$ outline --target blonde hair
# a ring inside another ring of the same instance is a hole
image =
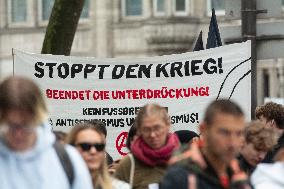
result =
[[[103,189],[112,189],[111,180],[111,178],[108,172],[106,160],[106,158],[104,158],[104,159],[98,170],[91,172],[92,179],[94,187],[95,188],[99,186]],[[78,135],[81,131],[90,129],[98,133],[101,137],[104,143],[105,141],[104,134],[102,130],[95,125],[94,123],[88,122],[83,122],[85,123],[80,123],[74,126],[73,128],[68,135],[66,139],[66,142],[74,146]]]
[[[269,129],[270,128],[265,127],[265,124],[259,121],[253,121],[249,123],[248,123],[246,128],[245,129],[245,137],[246,143],[252,143],[254,146],[256,150],[261,150],[266,151],[271,149],[277,142],[277,138],[273,130]]]
[[[93,180],[94,188],[98,187],[99,186],[103,189],[112,189],[112,183],[111,178],[108,171],[106,160],[106,158],[105,157],[102,164],[98,170],[91,173]]]
[[[7,113],[12,110],[17,110],[26,112],[30,113],[33,117],[32,123],[39,124],[44,121],[47,117],[47,107],[43,96],[39,87],[31,80],[27,78],[18,76],[10,76],[0,83],[0,123],[4,120]]]
[[[135,119],[135,123],[137,130],[140,130],[141,128],[142,123],[145,117],[156,115],[157,115],[167,124],[165,125],[170,125],[170,119],[168,114],[166,108],[163,107],[157,104],[148,104],[144,106],[139,110],[139,111],[136,118]]]

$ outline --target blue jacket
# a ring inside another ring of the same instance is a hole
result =
[[[23,152],[15,152],[9,149],[5,144],[2,136],[0,136],[0,188],[3,189],[70,189],[68,179],[53,146],[56,137],[52,133],[49,125],[46,124],[37,128],[37,140],[35,146],[30,150]],[[90,175],[85,163],[76,149],[68,145],[65,147],[74,168],[74,180],[72,189],[92,189],[92,183]]]

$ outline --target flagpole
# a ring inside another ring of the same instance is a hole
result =
[[[254,119],[255,117],[255,109],[257,105],[257,79],[256,75],[257,67],[257,54],[256,33],[256,17],[257,13],[256,6],[256,0],[242,0],[241,11],[242,19],[242,36],[244,40],[251,40],[251,118]]]

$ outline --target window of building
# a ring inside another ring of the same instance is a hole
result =
[[[81,13],[81,17],[79,18],[89,18],[90,14],[89,16],[90,8],[90,0],[85,0],[84,3],[83,8]]]
[[[154,13],[156,17],[157,16],[165,15],[165,0],[153,0]]]
[[[22,22],[26,22],[27,20],[27,1],[25,0],[11,0],[11,6],[10,4],[11,10],[11,22],[16,23]]]
[[[207,1],[208,7],[207,5],[208,9],[208,15],[211,15],[212,8],[216,9],[215,10],[216,15],[225,15],[225,0],[209,0]]]
[[[42,0],[41,3],[42,3],[41,6],[41,17],[43,21],[49,20],[49,18],[51,14],[52,9],[54,4],[54,0]]]
[[[47,25],[48,21],[50,17],[55,0],[39,0],[38,6],[39,24],[43,26]],[[84,3],[80,18],[83,19],[87,18],[89,17],[90,1],[91,0],[84,0]]]
[[[264,81],[263,86],[263,91],[264,97],[269,97],[270,96],[269,91],[270,86],[269,85],[269,74],[267,70],[266,69],[263,73],[263,83]]]
[[[123,3],[124,1],[125,16],[137,16],[142,15],[142,0],[124,0]]]
[[[188,0],[173,0],[174,14],[179,16],[183,16],[188,15],[188,8],[189,4]]]

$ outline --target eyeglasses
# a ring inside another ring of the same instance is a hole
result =
[[[152,128],[142,128],[141,131],[142,133],[148,136],[149,135],[153,132],[156,134],[160,134],[164,129],[165,127],[158,125],[159,126],[155,126]]]
[[[33,133],[31,132],[35,131],[36,128],[34,126],[28,125],[24,125],[11,123],[7,123],[1,126],[4,131],[14,132],[16,131],[20,131],[26,133]]]
[[[90,143],[80,143],[76,145],[81,147],[80,148],[84,151],[90,151],[93,146],[98,152],[99,152],[103,151],[105,148],[105,144],[103,143],[92,143],[94,144]]]

